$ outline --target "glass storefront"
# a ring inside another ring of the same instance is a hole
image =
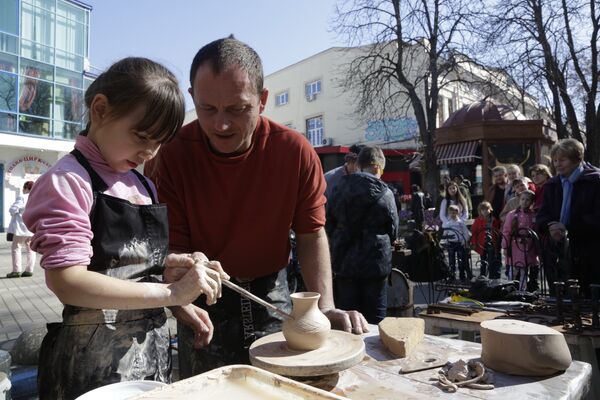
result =
[[[72,140],[84,125],[84,93],[86,82],[84,78],[84,65],[88,55],[89,10],[76,3],[63,0],[0,0],[0,84],[0,132],[42,136],[51,138]]]

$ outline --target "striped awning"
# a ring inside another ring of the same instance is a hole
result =
[[[476,155],[479,143],[479,141],[470,141],[468,142],[456,143],[436,146],[436,156],[438,165],[443,165],[474,162],[482,157]]]

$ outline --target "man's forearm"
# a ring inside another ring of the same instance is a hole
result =
[[[327,309],[334,308],[332,285],[332,281],[331,264],[327,237],[322,227],[318,232],[310,234],[297,234],[297,247],[298,257],[304,282],[308,290],[320,293],[321,297],[319,303],[320,309]]]

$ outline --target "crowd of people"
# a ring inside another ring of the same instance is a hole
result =
[[[470,232],[465,229],[472,213],[460,188],[460,179],[446,180],[443,184],[443,193],[439,202],[438,214],[447,244],[451,274],[458,269],[460,280],[470,280],[463,257],[469,257],[470,250],[475,250],[480,256],[481,262],[480,274],[491,279],[501,279],[503,266],[506,279],[519,281],[519,289],[535,292],[540,289],[540,276],[544,278],[551,294],[555,294],[554,282],[573,278],[579,280],[584,295],[589,296],[589,283],[600,283],[600,273],[591,265],[592,255],[590,250],[600,237],[600,223],[597,206],[600,199],[600,170],[584,161],[584,146],[573,138],[560,141],[552,147],[550,154],[552,162],[551,167],[543,164],[536,164],[529,169],[529,177],[525,177],[519,165],[496,166],[492,170],[493,183],[485,195],[484,201],[477,205],[477,215],[472,222]],[[556,170],[554,177],[550,169]]]

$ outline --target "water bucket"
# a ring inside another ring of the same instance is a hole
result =
[[[144,381],[132,381],[120,382],[100,387],[84,394],[75,400],[105,400],[109,399],[114,400],[124,400],[160,387],[166,386],[165,383],[154,381],[142,380]]]
[[[11,383],[7,376],[4,372],[0,372],[0,400],[4,400],[9,399],[8,394],[8,393],[11,388]]]

